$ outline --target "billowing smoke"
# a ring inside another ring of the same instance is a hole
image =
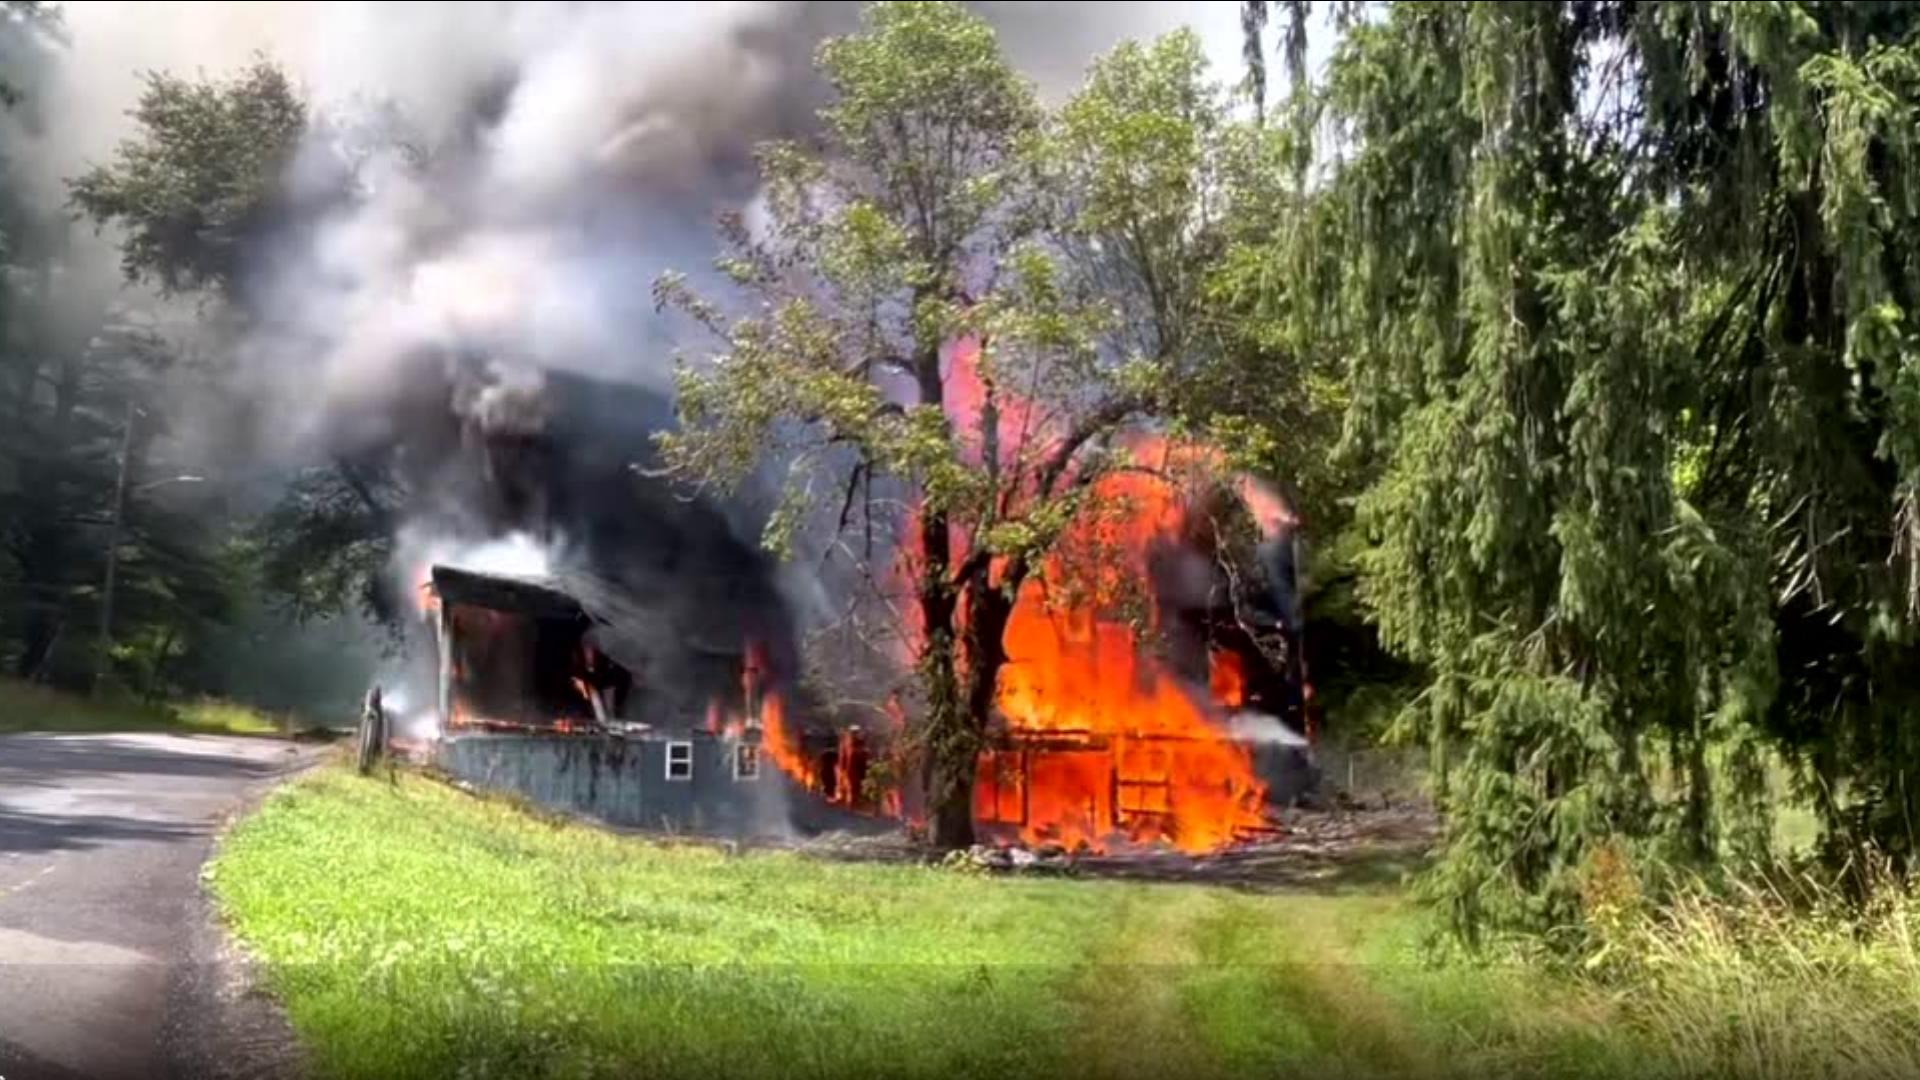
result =
[[[286,183],[292,220],[257,253],[238,289],[239,331],[220,345],[238,358],[217,405],[183,428],[209,432],[203,452],[283,468],[385,455],[409,494],[396,528],[396,585],[410,588],[420,559],[474,563],[508,535],[531,537],[543,570],[624,614],[631,652],[660,673],[701,668],[700,656],[754,637],[782,653],[792,588],[752,549],[752,509],[691,504],[644,477],[650,434],[671,420],[668,379],[675,342],[653,313],[649,285],[664,269],[699,271],[711,263],[715,214],[749,206],[756,192],[751,149],[765,138],[806,134],[823,95],[810,61],[820,38],[855,25],[856,3],[74,4],[67,12],[72,52],[50,89],[39,180],[56,199],[61,179],[111,155],[144,70],[224,75],[262,54],[290,69],[321,118]],[[1231,57],[1236,4],[981,4],[1002,28],[1009,54],[1053,97],[1071,87],[1093,52],[1196,17]]]
[[[709,262],[714,214],[741,206],[753,193],[750,148],[760,139],[797,131],[808,121],[809,54],[821,31],[815,8],[767,4],[482,7],[486,36],[506,43],[504,55],[453,65],[448,74],[464,88],[438,87],[439,114],[431,124],[415,121],[405,100],[385,108],[340,104],[291,179],[295,205],[324,202],[344,187],[346,204],[264,254],[248,303],[263,315],[250,347],[270,384],[261,398],[280,407],[258,418],[267,429],[331,447],[394,437],[376,420],[429,368],[477,355],[497,366],[509,382],[537,369],[585,372],[664,389],[671,347],[652,318],[649,284],[663,269]]]
[[[855,26],[858,3],[288,3],[276,5],[142,2],[69,5],[70,54],[48,91],[45,151],[35,155],[40,181],[57,202],[61,180],[112,154],[145,70],[223,75],[262,55],[287,66],[328,120],[289,181],[295,206],[333,198],[344,183],[351,200],[260,256],[246,299],[261,323],[247,369],[263,380],[257,430],[306,449],[370,400],[391,396],[421,349],[476,349],[522,362],[663,385],[672,342],[652,316],[648,285],[662,269],[702,270],[711,261],[714,213],[746,206],[756,189],[750,151],[763,138],[806,133],[823,96],[810,62],[820,38]],[[1223,57],[1237,53],[1235,3],[1208,4],[986,3],[978,6],[1001,27],[1007,54],[1055,98],[1071,89],[1091,56],[1123,39],[1198,20]]]

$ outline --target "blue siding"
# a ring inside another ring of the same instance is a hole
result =
[[[840,828],[883,831],[895,825],[846,813],[793,784],[763,753],[757,778],[735,779],[734,756],[739,740],[698,732],[680,736],[653,734],[640,737],[546,734],[461,734],[442,739],[435,754],[438,764],[450,773],[483,788],[516,793],[550,809],[591,817],[615,826],[748,836]],[[692,776],[687,779],[667,779],[667,744],[680,741],[691,743],[693,756]]]

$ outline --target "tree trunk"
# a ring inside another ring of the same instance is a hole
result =
[[[1006,662],[1005,635],[1018,585],[1010,581],[999,588],[992,587],[989,567],[981,565],[967,584],[966,618],[963,638],[966,680],[964,703],[968,724],[977,735],[983,737],[988,728],[997,700],[998,677]]]
[[[22,581],[30,586],[22,628],[22,648],[16,662],[16,675],[29,682],[42,680],[68,615],[70,561],[85,550],[74,542],[71,529],[56,518],[30,522],[22,546],[15,550]],[[71,422],[77,406],[80,387],[80,366],[72,358],[60,359],[50,412],[43,423],[25,420],[32,403],[33,381],[24,384],[20,418],[32,437],[57,447],[72,447]],[[29,454],[22,461],[20,490],[34,493],[58,513],[63,506],[67,486],[57,471],[48,469],[39,455]]]
[[[972,801],[973,765],[969,763],[963,766],[951,761],[935,763],[935,798],[931,800],[933,811],[933,842],[940,850],[957,850],[972,846],[976,841],[974,827]]]
[[[953,605],[962,625],[961,648],[956,651],[947,635],[930,644],[925,672],[930,707],[928,788],[936,845],[949,850],[974,844],[973,791],[981,751],[996,702],[998,677],[1006,661],[1004,637],[1020,575],[1012,573],[1000,588],[992,587],[990,566],[982,562],[961,585],[965,603]]]
[[[158,690],[172,651],[177,632],[175,627],[169,625],[149,668],[142,694],[142,700],[150,706],[158,700]]]
[[[929,511],[922,519],[920,542],[922,563],[918,597],[925,642],[920,660],[921,676],[927,697],[928,712],[924,775],[935,845],[948,849],[968,846],[974,842],[971,807],[973,775],[977,753],[960,696],[959,661],[952,632],[957,612],[956,591],[951,580],[952,547],[947,514]]]
[[[979,748],[961,700],[956,657],[950,632],[942,630],[931,633],[920,664],[928,701],[925,778],[934,844],[943,849],[964,848],[974,843],[972,792]]]

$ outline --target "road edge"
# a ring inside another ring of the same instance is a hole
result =
[[[165,1076],[176,1080],[301,1080],[310,1075],[308,1050],[291,1025],[281,1001],[267,986],[262,967],[224,918],[209,882],[208,869],[236,824],[253,814],[276,792],[335,757],[331,747],[306,747],[290,740],[289,747],[297,756],[293,763],[248,788],[239,801],[224,811],[211,831],[196,880],[189,919],[188,961],[173,973],[161,1039]]]

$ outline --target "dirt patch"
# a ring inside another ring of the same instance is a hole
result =
[[[1207,856],[1190,856],[1170,851],[1122,852],[1076,858],[1075,871],[1083,875],[1131,879],[1209,883],[1256,889],[1309,889],[1333,891],[1394,884],[1421,865],[1439,837],[1438,820],[1429,808],[1413,805],[1402,807],[1294,810],[1285,814],[1279,833]]]

